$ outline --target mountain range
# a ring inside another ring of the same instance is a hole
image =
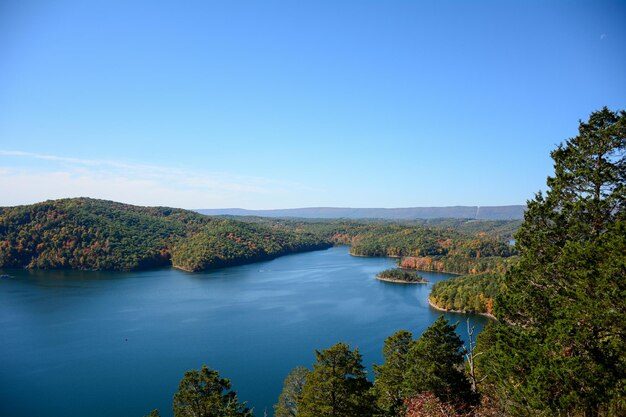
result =
[[[260,210],[250,210],[238,208],[212,209],[198,209],[197,212],[208,215],[255,216],[266,217],[320,218],[373,219],[371,218],[407,220],[414,219],[454,218],[487,220],[507,220],[522,219],[526,205],[509,205],[507,206],[466,206],[432,207],[386,208],[351,208],[329,207],[317,207],[286,209]]]

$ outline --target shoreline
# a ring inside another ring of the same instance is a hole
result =
[[[498,320],[494,315],[487,313],[460,310],[446,309],[438,306],[431,301],[431,300],[429,295],[428,302],[429,306],[434,309],[439,311],[452,313],[467,314],[472,314],[481,315],[492,319],[497,321]]]
[[[453,272],[442,270],[424,269],[403,267],[399,262],[396,268],[403,270],[424,272],[441,273],[460,276],[467,275],[474,275],[469,273],[463,273]],[[354,254],[352,252],[348,252],[350,256],[368,258],[383,258],[398,259],[402,259],[404,256],[389,256],[391,255],[377,256]],[[346,245],[349,246],[351,245]]]
[[[424,269],[418,268],[405,267],[401,265],[401,262],[398,262],[397,269],[405,270],[410,271],[415,271],[437,273],[441,273],[458,276],[475,275],[488,272],[490,271],[485,271],[476,273],[464,272],[466,273],[453,272],[445,270]],[[355,257],[374,258],[383,258],[398,259],[402,260],[405,256],[392,256],[388,255],[380,256],[365,255],[353,254],[350,250],[349,255]],[[350,247],[352,245],[344,245]]]
[[[404,267],[399,264],[398,267],[400,269],[411,271],[429,272],[436,273],[441,273],[459,276],[469,275],[473,275],[475,274],[453,272],[442,270],[435,270],[431,269],[429,270],[425,269],[413,268]]]
[[[381,256],[375,256],[367,255],[353,254],[352,252],[348,252],[350,256],[368,258],[383,258],[398,259],[403,258],[400,256],[391,256],[387,255]]]

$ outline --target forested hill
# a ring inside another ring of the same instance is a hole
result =
[[[468,206],[434,207],[386,208],[347,208],[325,207],[267,210],[248,210],[237,208],[215,209],[202,209],[196,210],[200,213],[208,215],[257,216],[266,217],[287,217],[328,219],[332,218],[361,219],[396,219],[396,220],[449,218],[491,220],[515,220],[522,219],[526,205],[511,205],[509,206]]]
[[[372,219],[353,220],[343,219],[281,219],[262,217],[228,217],[251,223],[265,225],[279,230],[307,232],[330,243],[351,246],[350,253],[355,256],[400,258],[399,262],[402,267],[420,270],[472,274],[486,272],[504,271],[515,258],[516,251],[510,242],[521,221],[514,220],[501,220],[425,219],[408,221]]]
[[[260,224],[251,224],[229,219],[207,217],[192,211],[163,207],[139,207],[114,202],[84,198],[48,201],[32,205],[0,208],[0,267],[8,268],[13,267],[98,270],[133,270],[170,265],[191,271],[234,265],[267,259],[288,253],[329,247],[330,243],[304,231],[281,230]]]

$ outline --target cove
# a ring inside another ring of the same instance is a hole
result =
[[[399,329],[410,330],[416,338],[443,313],[450,321],[460,321],[459,336],[465,338],[465,315],[439,312],[429,307],[427,297],[434,282],[450,278],[448,274],[420,272],[430,283],[426,285],[400,285],[376,280],[376,274],[395,265],[393,259],[352,257],[345,246],[281,257],[270,261],[200,273],[188,273],[170,268],[130,273],[0,270],[12,277],[0,279],[0,415],[17,417],[39,415],[58,417],[81,417],[142,416],[157,407],[163,416],[171,416],[171,399],[185,371],[205,364],[230,379],[241,400],[247,400],[257,416],[271,415],[286,375],[295,366],[312,367],[315,349],[324,349],[340,341],[359,348],[370,375],[372,363],[382,363],[381,351],[384,339]],[[478,331],[487,323],[486,317],[470,316]]]

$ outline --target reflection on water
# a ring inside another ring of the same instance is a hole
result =
[[[382,363],[381,349],[384,339],[399,329],[408,329],[417,337],[441,314],[428,306],[427,297],[434,282],[449,278],[447,274],[421,273],[430,283],[426,285],[401,285],[375,280],[376,273],[394,266],[392,259],[350,257],[345,246],[322,251],[286,256],[271,261],[201,273],[186,273],[172,268],[130,273],[59,271],[0,271],[11,276],[0,281],[0,416],[141,416],[158,407],[164,417],[171,415],[171,399],[185,370],[206,364],[230,379],[241,398],[249,401],[260,416],[266,408],[270,415],[287,373],[296,365],[310,366],[314,360],[314,349],[324,349],[341,340],[359,348],[370,371],[372,363]],[[464,337],[464,315],[446,314],[449,319],[463,322],[458,333]],[[472,319],[479,331],[487,320],[475,315]]]

